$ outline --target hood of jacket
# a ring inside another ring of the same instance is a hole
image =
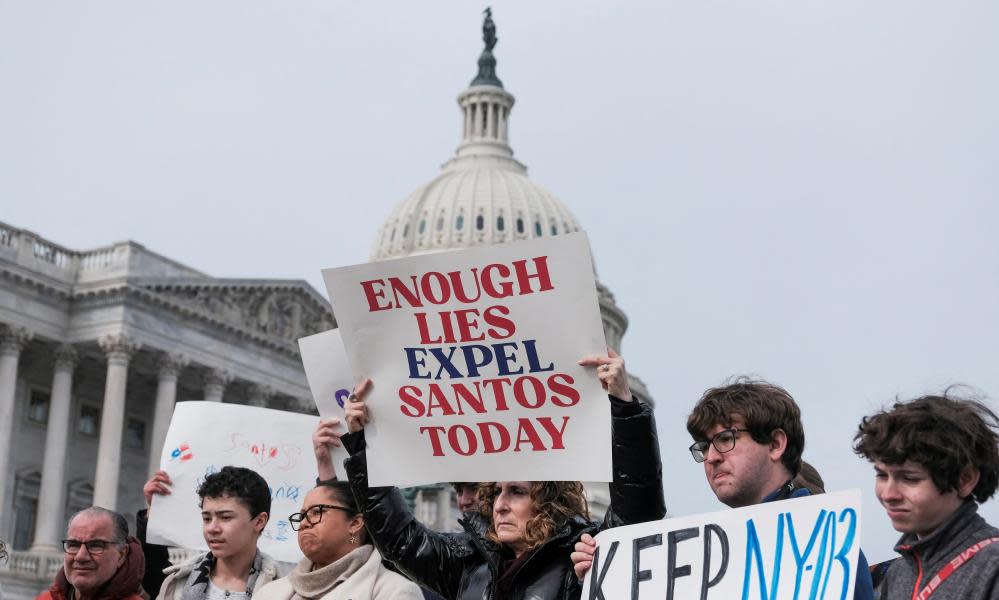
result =
[[[92,596],[93,600],[118,600],[131,597],[141,593],[141,584],[145,569],[145,561],[140,542],[136,538],[129,536],[126,541],[128,552],[124,562],[109,580],[102,585]],[[54,600],[71,600],[71,591],[72,587],[67,578],[64,567],[58,571],[55,581],[49,591]]]

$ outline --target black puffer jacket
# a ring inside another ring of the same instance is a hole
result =
[[[573,547],[583,533],[595,534],[603,528],[661,519],[665,512],[658,444],[651,407],[635,403],[626,403],[612,397],[613,434],[613,480],[611,484],[611,505],[601,525],[580,518],[563,523],[554,536],[533,551],[504,582],[506,589],[501,595],[497,591],[497,582],[513,557],[487,538],[488,521],[476,513],[467,513],[461,523],[465,532],[452,534],[431,531],[414,519],[399,491],[393,487],[368,488],[363,431],[343,436],[344,446],[351,455],[345,465],[355,497],[365,517],[367,529],[379,551],[416,582],[450,599],[461,600],[550,600],[573,600],[580,597],[581,587],[573,572],[570,557]]]

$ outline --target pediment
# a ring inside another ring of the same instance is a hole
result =
[[[328,302],[307,283],[299,280],[180,280],[143,281],[138,286],[162,300],[183,305],[214,321],[242,331],[295,344],[298,338],[335,327],[335,320]]]

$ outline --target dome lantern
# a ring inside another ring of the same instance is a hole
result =
[[[462,113],[462,138],[454,158],[443,165],[444,169],[455,168],[462,159],[468,157],[481,157],[502,163],[505,167],[526,174],[526,166],[513,159],[513,149],[509,146],[508,129],[509,116],[515,100],[514,96],[505,90],[495,71],[496,59],[492,52],[498,40],[490,8],[486,8],[483,26],[483,39],[485,46],[478,60],[478,72],[468,88],[457,97]]]

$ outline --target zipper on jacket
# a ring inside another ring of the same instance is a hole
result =
[[[916,600],[918,593],[919,593],[921,581],[923,576],[923,572],[921,560],[918,551],[913,551],[913,556],[915,559],[917,567],[917,578],[913,590],[912,596],[912,600]]]

